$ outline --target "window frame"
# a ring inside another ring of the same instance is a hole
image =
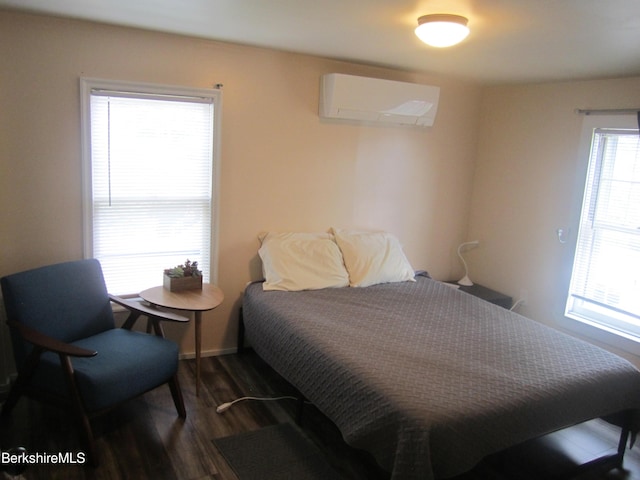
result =
[[[93,258],[93,196],[91,126],[91,96],[92,90],[111,90],[121,92],[130,92],[134,94],[181,97],[203,97],[210,98],[214,106],[212,157],[211,210],[211,228],[209,278],[210,283],[216,284],[218,280],[218,272],[220,192],[222,103],[222,90],[218,88],[211,89],[150,83],[103,79],[90,77],[80,77],[81,138],[82,184],[83,258]],[[158,275],[158,285],[162,283],[161,271]],[[130,292],[130,296],[135,296],[139,292]]]
[[[615,320],[609,323],[580,315],[569,315],[566,310],[568,300],[571,295],[571,285],[574,263],[578,246],[578,236],[586,193],[594,132],[599,129],[626,130],[633,129],[638,130],[638,123],[636,115],[588,115],[584,118],[578,154],[578,172],[576,190],[576,195],[572,225],[572,230],[576,232],[572,239],[571,246],[568,256],[563,298],[562,309],[560,316],[560,324],[569,330],[592,339],[636,355],[640,355],[640,334],[637,335],[615,325]]]

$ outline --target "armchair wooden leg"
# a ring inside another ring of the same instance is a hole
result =
[[[60,358],[68,385],[70,394],[72,412],[78,424],[87,452],[89,462],[96,468],[99,464],[99,458],[90,422],[76,384],[73,371],[73,367],[69,356],[60,354]]]
[[[170,388],[172,397],[177,411],[181,418],[186,418],[186,411],[181,390],[178,379],[176,374],[170,379],[168,383]]]
[[[89,462],[94,468],[99,466],[99,457],[93,433],[88,416],[83,410],[79,411],[75,410],[74,414],[81,430],[81,432],[87,452],[87,458]]]

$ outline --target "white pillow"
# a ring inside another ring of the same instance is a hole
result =
[[[396,237],[386,232],[364,232],[333,229],[335,240],[341,250],[346,268],[349,274],[351,287],[364,287],[376,284],[407,281],[415,281],[415,273],[404,253],[400,243]]]
[[[327,233],[268,233],[261,239],[262,244],[258,252],[262,262],[264,278],[263,289],[293,291],[345,287],[349,285],[349,277],[344,265],[342,255],[331,234]]]

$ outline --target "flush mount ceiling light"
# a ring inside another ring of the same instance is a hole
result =
[[[466,38],[469,33],[469,28],[467,27],[468,19],[462,16],[451,14],[431,14],[422,16],[418,18],[418,26],[415,30],[416,35],[425,43],[431,46],[438,47],[448,47],[457,44]]]

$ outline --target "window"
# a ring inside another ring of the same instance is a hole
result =
[[[101,262],[109,292],[117,294],[131,294],[162,283],[162,271],[189,260],[197,261],[206,282],[215,277],[216,265],[215,259],[217,152],[221,97],[219,90],[189,89],[88,79],[81,79],[83,140],[85,256],[96,258]]]
[[[593,128],[591,132],[591,149],[574,263],[565,314],[569,317],[640,341],[640,137],[637,128]]]

